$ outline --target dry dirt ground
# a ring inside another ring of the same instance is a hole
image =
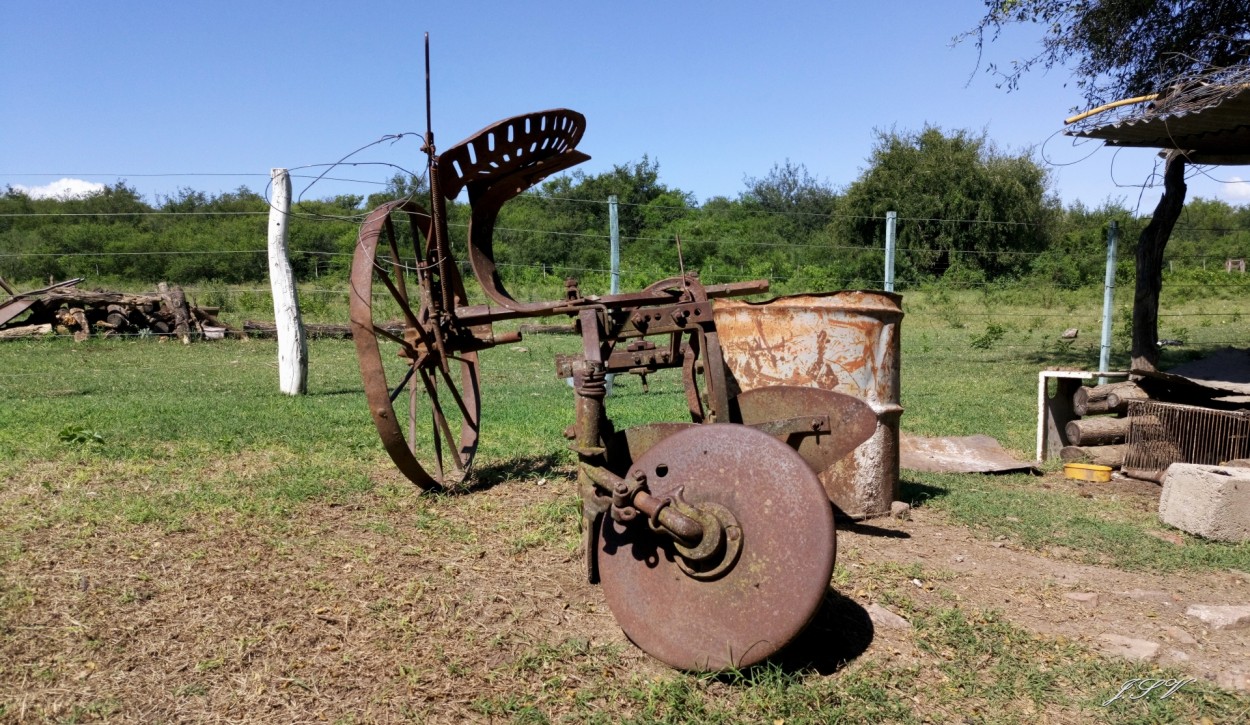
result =
[[[1112,656],[1141,657],[1125,650],[1122,637],[1156,645],[1147,659],[1231,689],[1250,690],[1250,629],[1215,629],[1185,613],[1191,605],[1250,605],[1250,575],[1234,571],[1159,575],[1077,563],[1068,552],[1057,549],[1043,552],[1016,550],[1010,542],[975,538],[963,527],[947,525],[934,513],[918,508],[911,521],[877,524],[886,528],[845,527],[838,537],[841,548],[851,551],[840,560],[854,570],[860,562],[920,563],[933,579],[916,581],[912,599],[936,602],[941,593],[955,593],[961,606],[1000,611],[1013,623],[1042,634],[1069,639]]]
[[[570,482],[560,477],[549,482],[511,481],[461,496],[417,497],[390,479],[361,506],[311,505],[281,522],[245,520],[228,513],[195,518],[175,532],[156,527],[62,526],[21,532],[20,553],[4,563],[0,633],[0,718],[18,721],[104,717],[115,721],[436,722],[507,720],[506,707],[520,699],[547,713],[569,712],[574,701],[613,709],[612,688],[668,675],[668,670],[633,647],[620,633],[598,590],[583,578]],[[795,654],[832,673],[848,657],[908,658],[916,654],[908,629],[869,625],[866,609],[879,599],[868,578],[856,574],[882,564],[923,565],[912,598],[955,597],[971,606],[994,609],[1021,626],[1105,648],[1104,633],[1156,641],[1163,659],[1196,676],[1228,680],[1250,663],[1250,632],[1212,630],[1184,613],[1188,605],[1250,602],[1250,582],[1228,572],[1162,577],[1074,563],[1064,552],[1018,552],[1009,541],[983,540],[921,507],[907,520],[880,520],[841,529],[838,560],[848,573]],[[1093,603],[1068,598],[1069,593],[1097,595]]]

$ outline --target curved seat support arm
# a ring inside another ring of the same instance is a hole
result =
[[[567,300],[526,303],[515,300],[507,291],[499,274],[494,257],[493,234],[498,213],[505,203],[551,174],[562,171],[586,160],[590,157],[577,151],[568,151],[536,167],[518,170],[486,186],[468,185],[472,210],[468,234],[468,251],[470,266],[489,300],[505,308],[519,312],[536,313],[566,306]]]

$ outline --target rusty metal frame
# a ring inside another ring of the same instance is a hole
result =
[[[711,299],[766,292],[767,280],[706,286],[691,274],[661,280],[638,292],[603,296],[583,295],[574,281],[564,299],[537,302],[519,302],[506,290],[495,265],[492,234],[501,205],[550,175],[589,159],[575,148],[584,128],[584,116],[568,109],[554,109],[505,119],[484,129],[439,155],[430,132],[426,136],[432,199],[429,211],[411,200],[391,201],[370,213],[360,231],[351,277],[352,324],[370,409],[386,449],[405,476],[424,489],[447,485],[441,454],[435,456],[438,472],[427,471],[417,460],[411,435],[415,424],[410,405],[408,438],[391,404],[414,377],[428,389],[437,429],[444,418],[431,380],[442,385],[464,410],[460,441],[435,429],[432,441],[456,451],[449,459],[457,481],[471,464],[476,448],[479,403],[476,352],[500,344],[519,341],[520,334],[495,336],[492,324],[506,320],[564,314],[577,317],[586,345],[578,359],[585,370],[575,373],[572,358],[556,361],[562,375],[584,381],[578,387],[579,398],[593,398],[606,373],[630,372],[643,375],[667,368],[682,368],[695,422],[728,421],[729,393],[712,313]],[[466,189],[472,206],[468,239],[469,265],[490,302],[469,306],[449,241],[445,204]],[[413,369],[393,390],[386,381],[377,337],[392,338]],[[407,332],[402,338],[386,333],[382,321],[373,319],[375,283],[401,308]],[[411,299],[405,283],[405,254],[411,254],[419,295]],[[406,218],[412,250],[402,249],[393,218]],[[620,350],[621,341],[659,336],[666,344],[647,342]],[[602,415],[579,403],[584,426]],[[458,384],[450,368],[455,362],[462,368]]]
[[[603,556],[614,574],[608,601],[627,632],[647,640],[646,650],[675,666],[698,669],[746,666],[779,649],[802,629],[822,598],[836,554],[831,506],[816,473],[871,437],[878,421],[870,407],[855,398],[825,390],[783,385],[739,393],[727,371],[712,301],[766,292],[766,279],[709,286],[685,271],[635,292],[602,296],[582,294],[575,280],[568,280],[563,299],[522,302],[507,291],[494,258],[493,233],[501,206],[542,180],[590,158],[576,149],[585,129],[585,117],[566,108],[503,119],[439,154],[431,130],[425,136],[431,194],[429,210],[408,199],[391,202],[372,212],[362,226],[351,272],[352,327],[370,409],[386,450],[403,474],[425,490],[452,485],[467,473],[477,448],[481,400],[476,352],[522,339],[520,334],[495,335],[494,322],[565,314],[574,319],[582,344],[579,354],[556,357],[556,375],[574,381],[575,423],[565,432],[578,459],[577,485],[582,500],[588,580],[598,583]],[[691,423],[657,423],[616,431],[605,409],[608,374],[631,373],[644,376],[666,369],[681,370]],[[467,243],[469,265],[487,298],[486,304],[469,305],[449,239],[445,203],[466,191],[471,209]],[[623,541],[664,553],[679,574],[677,586],[647,574],[630,555],[619,555]],[[424,394],[431,410],[433,467],[418,462],[416,401]],[[393,388],[387,381],[381,341],[396,349],[408,370]],[[394,334],[374,300],[375,291],[389,297],[403,317],[404,334]],[[706,637],[681,623],[724,618],[735,623]],[[408,390],[408,435],[393,403]],[[723,591],[722,618],[704,608],[719,596]],[[659,621],[671,598],[672,622]],[[405,286],[408,275],[417,278],[415,295]],[[657,599],[645,603],[635,597],[648,591]],[[458,438],[449,421],[462,421]]]

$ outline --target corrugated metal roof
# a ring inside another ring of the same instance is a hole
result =
[[[1174,109],[1164,103],[1158,108],[1102,125],[1093,125],[1065,132],[1074,136],[1101,139],[1111,146],[1140,147],[1185,150],[1205,159],[1193,159],[1205,163],[1246,163],[1250,158],[1250,88],[1244,86],[1206,107],[1181,106]]]

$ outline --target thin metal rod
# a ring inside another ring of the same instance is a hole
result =
[[[429,32],[424,33],[424,57],[425,79],[426,118],[427,124],[427,143],[432,133],[431,91],[430,66],[430,55]]]
[[[459,391],[453,381],[448,370],[441,366],[438,369],[446,383],[448,389],[461,412],[463,422],[468,423],[471,428],[477,430],[477,423],[473,420],[473,416],[465,404]]]
[[[407,302],[406,293],[401,293],[383,267],[375,260],[374,268],[379,280],[383,282],[394,299],[401,307],[409,326],[415,328],[420,328],[420,324]]]
[[[409,386],[408,425],[409,432],[408,437],[408,445],[409,449],[415,456],[417,452],[417,424],[416,420],[417,404],[419,395],[416,384]],[[414,365],[410,370],[409,375],[418,368]],[[440,467],[440,481],[442,477]]]
[[[895,283],[895,260],[897,211],[888,211],[886,215],[885,265],[884,270],[884,291],[893,292]]]
[[[395,335],[386,329],[374,324],[373,327],[374,334],[385,337],[397,343],[406,349],[410,348],[409,342]]]
[[[610,220],[610,268],[611,272],[610,293],[616,295],[620,290],[620,242],[619,229],[618,198],[615,194],[608,197]]]
[[[452,434],[445,415],[442,410],[437,391],[435,381],[429,377],[425,370],[421,370],[421,377],[430,399],[435,427],[435,436],[441,431],[445,438],[452,453],[451,457],[454,467],[459,471],[463,470],[463,462],[460,457],[460,445]],[[440,461],[440,471],[442,466]]]
[[[396,388],[390,393],[390,402],[393,404],[399,395],[404,389],[407,384],[412,377],[415,371],[415,366],[410,366],[402,379]]]
[[[1108,231],[1107,244],[1107,254],[1104,289],[1103,311],[1099,368],[1099,372],[1108,372],[1110,363],[1113,307],[1117,259],[1117,248],[1118,226],[1117,221],[1111,221]],[[1099,377],[1099,385],[1107,384],[1107,378]]]
[[[438,311],[452,311],[454,307],[451,285],[453,272],[450,261],[450,249],[446,236],[446,226],[445,209],[440,188],[438,160],[432,128],[429,51],[429,38],[426,32],[425,39],[425,57],[427,130],[425,140],[425,151],[427,155],[427,177],[430,194],[432,227],[435,256],[434,262],[437,268],[438,284],[440,294],[437,301],[441,301],[441,307]]]
[[[402,297],[402,301],[406,306],[408,303],[408,297],[401,258],[398,248],[396,234],[392,219],[388,213],[383,225],[383,233],[386,234],[392,257],[392,265],[395,275],[396,289]]]
[[[438,430],[439,412],[436,405],[431,405],[431,418],[432,440],[434,452],[434,458],[437,469],[437,478],[441,484],[446,478],[443,461],[441,438]],[[422,372],[423,379],[426,374]]]

